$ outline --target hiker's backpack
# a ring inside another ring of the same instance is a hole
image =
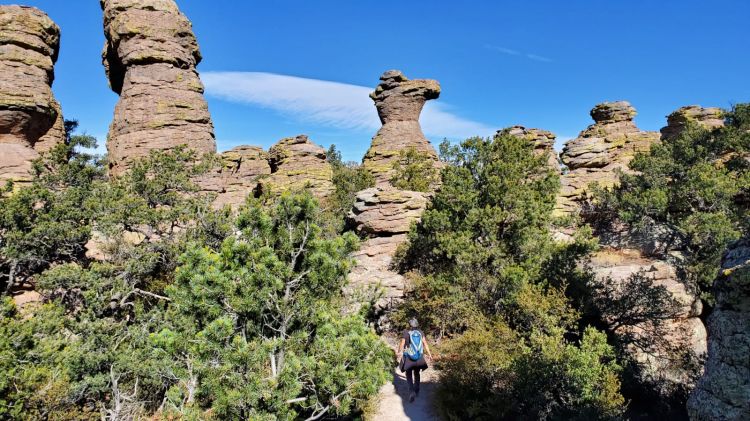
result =
[[[418,330],[413,330],[408,332],[410,340],[410,344],[408,348],[404,353],[413,361],[417,361],[422,357],[423,353],[423,338],[421,332]]]

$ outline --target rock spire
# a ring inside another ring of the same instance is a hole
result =
[[[112,90],[120,95],[111,125],[107,145],[110,170],[114,175],[122,172],[133,159],[145,156],[153,149],[168,149],[184,144],[200,153],[216,151],[212,122],[203,93],[204,89],[195,67],[202,60],[191,22],[181,13],[174,0],[99,0],[104,14],[105,47],[102,55],[105,68]]]
[[[51,87],[54,77],[54,66],[59,52],[60,29],[44,12],[32,7],[10,5],[0,7],[0,92],[0,182],[11,181],[22,182],[30,179],[31,161],[60,142],[64,141],[64,124],[60,106],[52,94]]]

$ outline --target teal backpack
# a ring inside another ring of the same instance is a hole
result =
[[[407,350],[403,352],[408,356],[410,360],[415,361],[419,360],[423,354],[423,340],[421,332],[418,330],[413,330],[408,332],[410,339],[410,344]]]

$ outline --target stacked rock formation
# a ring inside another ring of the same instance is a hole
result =
[[[100,0],[104,14],[104,28],[106,43],[103,53],[103,62],[113,91],[121,95],[111,125],[107,144],[110,172],[115,175],[121,173],[134,158],[146,156],[151,149],[169,149],[183,144],[201,153],[216,151],[213,126],[203,94],[203,87],[195,68],[202,58],[189,20],[181,13],[173,0]]]
[[[696,124],[710,130],[720,127],[724,125],[723,111],[716,107],[704,108],[698,105],[690,105],[678,109],[667,116],[667,125],[660,130],[662,140],[672,139],[676,137],[685,130],[689,122]]]
[[[314,196],[320,199],[327,197],[334,189],[332,181],[332,167],[326,160],[326,152],[324,148],[311,142],[306,135],[299,135],[295,137],[284,138],[271,147],[268,154],[271,175],[260,182],[260,189],[275,194],[290,190],[309,189]]]
[[[750,239],[745,238],[732,246],[723,258],[721,275],[714,285],[716,306],[708,319],[708,355],[705,367],[705,374],[699,381],[688,401],[687,409],[691,419],[698,420],[743,420],[750,419]]]
[[[392,174],[392,167],[402,150],[412,147],[421,153],[437,162],[437,155],[434,149],[424,135],[419,124],[419,117],[426,100],[439,98],[440,86],[436,80],[422,79],[410,80],[398,70],[385,71],[380,78],[381,82],[370,96],[375,103],[382,126],[375,136],[363,160],[363,165],[375,176],[377,186],[388,185]]]
[[[22,182],[30,180],[31,161],[60,142],[64,142],[64,132],[62,112],[50,89],[54,78],[54,64],[58,56],[60,36],[59,28],[45,13],[35,8],[19,6],[0,6],[0,109],[0,143],[2,150],[0,157],[0,182],[9,181]]]
[[[402,298],[406,287],[406,279],[392,267],[392,260],[398,246],[406,242],[410,225],[419,220],[427,204],[430,192],[407,191],[395,188],[390,183],[394,162],[399,159],[401,151],[412,147],[432,160],[439,166],[435,150],[423,134],[419,122],[419,117],[425,101],[439,97],[440,89],[438,82],[433,80],[410,80],[396,69],[384,73],[380,78],[381,82],[371,95],[383,125],[373,139],[370,148],[363,160],[363,166],[372,172],[376,179],[376,187],[357,192],[356,202],[348,217],[349,224],[365,237],[360,249],[355,255],[356,265],[350,275],[350,287],[354,290],[366,290],[379,289],[380,296],[374,309],[379,312],[385,311]]]
[[[567,166],[568,172],[561,178],[562,186],[556,207],[556,214],[561,215],[577,213],[578,203],[584,196],[590,183],[596,182],[603,187],[610,187],[617,182],[617,169],[627,172],[629,163],[633,158],[636,152],[649,150],[651,144],[659,140],[659,133],[642,131],[634,124],[633,119],[636,114],[635,109],[625,100],[615,102],[605,102],[594,107],[590,113],[595,122],[579,134],[579,136],[566,144],[561,155],[562,162]]]
[[[528,140],[533,146],[534,152],[537,156],[546,156],[548,166],[556,171],[560,171],[560,162],[554,150],[554,145],[556,137],[552,132],[540,129],[532,128],[527,129],[523,126],[517,125],[505,129],[499,130],[497,134],[507,134]]]

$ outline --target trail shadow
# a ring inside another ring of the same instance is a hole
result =
[[[440,419],[435,414],[433,402],[434,393],[437,386],[437,382],[435,374],[433,370],[422,371],[420,393],[414,402],[409,402],[409,390],[405,375],[396,368],[393,373],[393,380],[390,385],[385,385],[381,391],[381,399],[378,414],[374,419],[381,421],[399,421],[403,420],[416,421],[431,421]]]

